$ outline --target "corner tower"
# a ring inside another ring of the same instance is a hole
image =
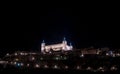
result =
[[[44,52],[45,46],[45,41],[43,40],[41,44],[41,52]]]

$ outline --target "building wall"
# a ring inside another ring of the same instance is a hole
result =
[[[80,53],[85,54],[97,54],[97,50],[95,49],[84,49],[80,51],[82,52]]]

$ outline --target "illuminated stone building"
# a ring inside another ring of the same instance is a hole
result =
[[[73,47],[70,42],[70,45],[68,45],[66,39],[64,38],[62,42],[57,44],[47,45],[45,43],[43,39],[43,42],[41,44],[41,52],[44,53],[52,51],[50,50],[55,51],[68,51],[73,49]]]

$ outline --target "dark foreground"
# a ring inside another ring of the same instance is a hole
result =
[[[85,74],[98,73],[104,74],[108,73],[115,74],[119,74],[120,72],[120,71],[112,71],[98,72],[94,71],[94,72],[89,71],[85,71],[84,69],[84,71],[80,70],[55,70],[51,69],[53,70],[49,69],[0,69],[0,74],[7,74],[5,73],[11,74],[15,74],[13,73],[18,74],[22,74],[26,73],[35,74],[59,74],[57,73],[64,74],[80,74],[80,73],[84,74],[85,72]]]

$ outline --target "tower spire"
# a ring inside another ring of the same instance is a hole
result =
[[[63,44],[65,44],[66,46],[67,42],[65,36],[63,39]]]
[[[44,39],[42,42],[43,43],[45,43]]]
[[[66,41],[66,37],[65,38],[64,36],[63,41]]]
[[[72,43],[70,43],[70,46],[72,46]]]
[[[43,40],[41,44],[41,52],[44,52],[45,46],[45,41]]]
[[[73,48],[72,43],[70,43],[70,48],[72,51]]]

